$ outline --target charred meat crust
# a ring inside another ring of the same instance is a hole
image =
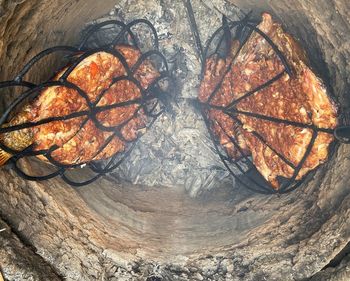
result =
[[[97,113],[96,117],[100,124],[106,127],[121,127],[119,136],[113,132],[99,129],[92,120],[85,116],[63,121],[56,121],[34,127],[31,129],[33,147],[35,151],[51,149],[54,145],[58,147],[50,153],[53,160],[65,165],[73,165],[86,163],[93,160],[105,159],[125,150],[126,141],[131,141],[137,138],[139,130],[145,127],[147,118],[139,104],[135,103],[121,107],[117,107]],[[104,52],[99,52],[91,55],[82,60],[69,75],[67,79],[85,92],[90,102],[100,106],[111,105],[140,98],[141,94],[140,88],[129,80],[122,80],[109,87],[113,79],[127,74],[126,70],[120,60],[111,54]],[[48,87],[41,92],[37,99],[30,104],[30,113],[26,117],[27,121],[38,121],[46,118],[64,116],[75,112],[84,111],[89,109],[87,102],[76,90],[63,86]],[[149,60],[144,60],[135,72],[134,76],[140,84],[142,89],[145,89],[160,75]],[[131,69],[141,56],[141,51],[131,46],[116,46],[116,48],[123,56]],[[57,74],[54,80],[58,80],[67,68]],[[42,160],[47,160],[45,156],[39,156]]]
[[[213,56],[207,59],[204,73],[204,77],[199,90],[199,101],[207,102],[215,87],[223,79],[220,89],[216,92],[210,101],[211,105],[226,107],[239,98],[234,108],[241,111],[259,114],[315,126],[321,128],[333,129],[337,124],[337,113],[336,106],[327,94],[325,86],[307,65],[306,55],[297,42],[288,34],[284,32],[280,25],[274,22],[269,14],[264,13],[258,28],[271,38],[274,43],[284,55],[293,72],[292,77],[285,73],[283,64],[268,42],[255,31],[241,50],[228,73],[223,77],[232,60],[232,55],[224,60]],[[292,178],[294,169],[300,162],[306,152],[314,132],[310,129],[265,120],[242,114],[236,114],[236,122],[231,118],[224,118],[223,111],[210,109],[207,113],[212,125],[212,131],[227,152],[229,156],[236,160],[242,157],[242,153],[235,147],[228,143],[228,135],[236,139],[245,155],[251,154],[256,168],[274,188],[279,189],[278,177]],[[307,159],[298,174],[297,179],[301,179],[306,173],[315,168],[326,160],[328,156],[328,147],[333,140],[333,136],[319,131]],[[281,75],[279,79],[267,87],[248,96],[244,95],[277,76]],[[236,46],[237,42],[232,45]]]

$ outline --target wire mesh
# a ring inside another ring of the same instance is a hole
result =
[[[335,135],[336,139],[341,140],[335,132],[343,133],[345,140],[349,133],[349,129],[347,126],[341,127],[335,129],[321,128],[315,125],[292,121],[285,119],[237,109],[236,105],[256,93],[270,86],[282,78],[286,74],[293,78],[292,71],[284,55],[279,49],[269,36],[257,27],[258,22],[250,20],[250,13],[244,19],[237,21],[228,21],[226,17],[223,17],[223,23],[221,27],[217,29],[209,39],[203,53],[201,78],[203,81],[207,60],[215,56],[225,59],[230,51],[230,46],[233,40],[239,41],[239,46],[230,62],[227,66],[220,80],[211,92],[206,102],[197,100],[196,105],[200,110],[216,151],[225,166],[238,182],[250,190],[262,194],[286,193],[295,189],[305,180],[305,176],[297,180],[298,175],[304,164],[310,154],[318,134],[322,132],[328,134]],[[253,162],[252,156],[245,153],[240,145],[238,140],[219,123],[219,126],[235,149],[239,152],[240,156],[234,161],[220,143],[219,138],[214,131],[214,122],[209,116],[209,110],[219,110],[224,113],[236,124],[242,127],[243,125],[237,116],[241,115],[262,120],[270,121],[275,124],[281,124],[293,126],[297,128],[305,128],[312,131],[312,136],[301,159],[297,165],[293,164],[285,156],[280,153],[258,132],[254,130],[251,133],[262,143],[274,153],[287,165],[293,169],[293,174],[291,178],[277,177],[280,186],[277,190],[260,173]],[[269,45],[284,67],[283,71],[279,73],[270,79],[239,97],[226,106],[219,106],[211,103],[216,93],[223,87],[223,83],[226,75],[231,71],[237,57],[242,49],[254,33],[260,35]],[[329,155],[333,152],[335,147],[334,143],[330,146]]]
[[[81,186],[91,183],[107,173],[117,168],[127,157],[131,152],[142,133],[138,132],[137,137],[131,140],[125,138],[121,132],[128,122],[142,113],[146,118],[146,128],[150,127],[154,122],[166,109],[168,102],[171,80],[169,69],[166,59],[159,50],[159,45],[157,33],[153,25],[145,19],[138,19],[126,24],[117,20],[111,20],[96,24],[89,27],[77,47],[69,46],[56,46],[45,50],[33,57],[11,81],[0,82],[0,91],[12,91],[12,96],[15,88],[24,89],[19,96],[12,101],[0,118],[0,134],[36,128],[42,125],[58,121],[66,122],[78,118],[84,118],[79,128],[71,138],[63,143],[62,146],[79,133],[87,122],[91,122],[102,132],[108,132],[112,133],[96,151],[95,156],[102,152],[104,148],[110,144],[114,137],[118,137],[125,145],[125,150],[117,153],[107,159],[85,162],[87,163],[66,164],[54,159],[52,155],[60,146],[54,145],[47,149],[37,150],[33,144],[21,151],[15,150],[0,142],[0,148],[14,156],[7,162],[18,175],[27,180],[40,181],[45,180],[59,176],[67,183],[73,186]],[[35,121],[24,122],[10,126],[4,125],[18,110],[26,102],[35,100],[46,89],[52,87],[62,87],[76,91],[85,102],[87,106],[86,110],[75,111],[65,115],[50,117]],[[76,85],[68,80],[69,76],[84,59],[100,52],[108,53],[120,62],[125,70],[126,74],[114,77],[108,87],[100,91],[95,101],[90,100],[87,93]],[[24,80],[30,70],[44,59],[56,53],[64,53],[69,54],[59,58],[69,60],[69,64],[63,71],[59,78],[54,80],[50,79],[38,84]],[[99,105],[99,101],[110,88],[122,81],[126,81],[138,89],[141,95],[137,98],[111,104]],[[98,114],[112,109],[125,107],[136,104],[136,109],[131,117],[114,126],[107,126],[98,118]],[[19,163],[22,158],[35,158],[39,156],[44,156],[50,164],[50,172],[38,175],[31,174],[24,170]],[[145,61],[152,62],[159,75],[144,88],[134,74]],[[135,48],[142,52],[137,61],[131,68],[127,62],[127,58],[115,47],[126,46]],[[107,32],[114,35],[109,43],[98,40],[100,32]],[[145,44],[138,31],[143,33],[146,29],[150,38],[150,44]],[[71,173],[75,170],[78,170],[78,174]],[[85,167],[84,171],[76,168]]]

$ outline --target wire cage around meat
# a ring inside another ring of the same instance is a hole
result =
[[[278,118],[260,113],[241,110],[237,109],[236,105],[240,102],[270,86],[279,80],[286,74],[292,77],[293,72],[284,55],[268,35],[258,28],[258,22],[250,20],[248,15],[243,20],[233,21],[228,21],[226,17],[223,17],[223,23],[221,27],[217,29],[209,39],[207,45],[202,52],[202,74],[201,78],[203,81],[207,60],[215,55],[220,58],[226,58],[227,54],[231,51],[230,46],[234,39],[240,43],[238,48],[235,52],[231,61],[226,67],[220,80],[205,102],[197,100],[196,105],[200,110],[216,151],[224,165],[233,177],[241,184],[252,191],[264,194],[286,193],[291,191],[298,187],[305,179],[306,175],[302,176],[301,179],[297,179],[300,172],[311,151],[317,137],[320,133],[324,133],[334,135],[336,140],[343,142],[349,142],[349,127],[345,125],[337,128],[322,128],[312,124],[297,122],[282,118]],[[221,145],[218,137],[215,133],[213,127],[213,121],[209,116],[209,110],[219,110],[227,116],[236,124],[243,126],[242,122],[237,117],[237,115],[243,115],[247,117],[300,128],[305,128],[312,131],[312,136],[299,163],[295,165],[275,149],[273,144],[269,143],[260,133],[254,130],[251,132],[254,136],[274,153],[285,163],[293,169],[293,173],[292,177],[288,178],[278,176],[277,179],[280,185],[277,189],[273,187],[271,183],[266,180],[258,170],[253,162],[252,156],[245,154],[239,142],[239,140],[219,124],[220,128],[229,140],[230,144],[239,152],[240,156],[236,159],[232,159],[226,150]],[[283,71],[272,77],[267,81],[256,87],[250,90],[226,106],[213,105],[211,102],[216,93],[220,90],[226,75],[230,72],[239,53],[254,33],[260,35],[269,45],[284,67]],[[336,142],[333,142],[329,148],[328,159],[336,147]],[[200,42],[199,37],[196,42]],[[194,37],[198,36],[194,33]]]
[[[53,144],[49,149],[35,150],[32,145],[21,151],[14,150],[0,141],[0,148],[14,156],[7,163],[18,175],[27,180],[40,181],[45,180],[59,176],[67,183],[73,186],[83,186],[94,181],[117,168],[131,152],[139,138],[143,135],[139,130],[136,138],[131,140],[126,139],[121,132],[124,126],[141,112],[147,117],[146,128],[150,127],[155,120],[165,111],[171,86],[171,77],[166,59],[159,50],[159,45],[157,33],[153,25],[145,19],[138,19],[126,24],[117,20],[109,20],[90,26],[85,33],[77,47],[71,46],[57,46],[46,49],[35,56],[26,64],[13,80],[0,82],[0,92],[10,92],[13,97],[15,89],[25,89],[7,107],[0,119],[0,134],[32,128],[57,121],[65,121],[83,117],[84,121],[80,123],[80,128],[74,135],[78,134],[86,122],[91,121],[100,131],[112,133],[94,155],[97,155],[117,136],[125,145],[125,149],[115,154],[108,159],[91,161],[77,164],[66,164],[54,159],[51,154],[59,147]],[[76,91],[85,101],[87,106],[86,110],[78,111],[63,115],[45,118],[34,122],[26,122],[10,126],[4,125],[18,110],[24,104],[37,98],[44,89],[60,86]],[[84,59],[100,52],[108,53],[113,56],[122,64],[126,74],[115,77],[106,89],[102,89],[94,102],[90,101],[86,92],[68,80],[69,76]],[[50,79],[38,84],[24,80],[27,73],[36,65],[49,56],[60,53],[60,59],[68,59],[69,63],[59,78],[54,80]],[[97,105],[107,90],[121,81],[126,81],[136,87],[140,93],[140,97],[116,103],[104,105]],[[106,126],[96,117],[100,113],[112,109],[125,107],[136,104],[137,108],[131,117],[114,126]],[[38,175],[31,174],[24,170],[19,163],[22,158],[35,158],[43,155],[49,163],[50,172]],[[135,76],[135,73],[141,65],[146,60],[152,63],[159,75],[145,88]],[[121,45],[135,48],[141,52],[136,63],[131,67],[127,64],[127,59],[116,47]],[[99,35],[107,32],[111,41],[101,40]],[[149,44],[144,44],[144,34],[148,34]],[[84,172],[79,170],[84,166]]]

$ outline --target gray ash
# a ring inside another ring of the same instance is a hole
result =
[[[144,18],[150,21],[156,28],[159,38],[160,50],[165,55],[169,62],[176,82],[174,92],[172,112],[160,117],[139,141],[131,154],[112,175],[117,178],[125,180],[135,184],[154,186],[185,186],[191,196],[195,196],[205,189],[210,189],[218,185],[231,184],[233,180],[215,152],[204,123],[199,112],[196,111],[189,101],[197,96],[201,66],[188,21],[186,9],[182,1],[160,0],[137,1],[131,0],[119,2],[108,15],[93,22],[97,23],[109,19],[116,19],[127,22],[137,18]],[[223,1],[192,1],[193,8],[202,40],[203,45],[210,36],[221,24],[222,15],[220,11],[225,10],[225,14],[232,20],[237,20],[240,13],[236,7]],[[108,39],[111,33],[106,32],[99,40]],[[147,34],[142,38],[141,43],[147,44]]]

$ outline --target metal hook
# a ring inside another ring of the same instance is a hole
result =
[[[350,144],[350,126],[339,126],[341,127],[337,127],[334,131],[334,135],[337,140],[341,142],[341,143]]]

